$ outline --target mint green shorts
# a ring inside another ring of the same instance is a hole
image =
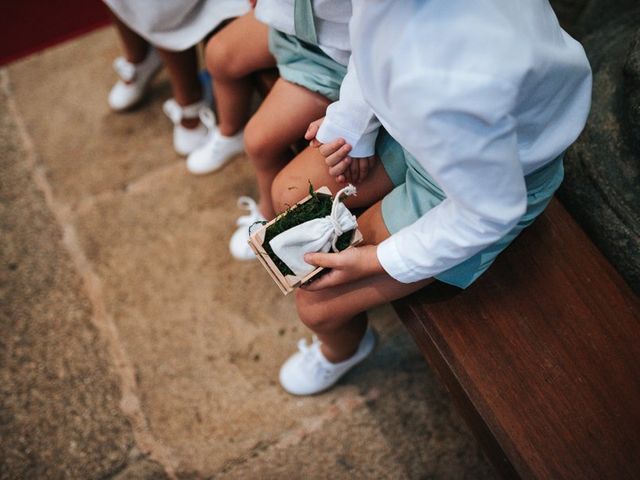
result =
[[[445,194],[413,156],[405,150],[385,131],[381,130],[376,143],[376,151],[395,187],[382,201],[382,216],[388,230],[392,234],[413,223],[445,199]],[[543,212],[561,183],[564,175],[562,155],[525,177],[527,189],[527,210],[516,226],[499,240],[463,262],[435,276],[437,280],[462,288],[467,288],[489,268],[499,254],[528,226]]]
[[[343,79],[346,74],[347,68],[330,58],[318,47],[300,40],[296,36],[285,34],[270,27],[269,32],[269,49],[276,59],[280,77],[290,82],[301,86],[309,90],[320,94],[332,101],[338,100],[340,87]]]

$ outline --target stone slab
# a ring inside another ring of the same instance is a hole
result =
[[[377,479],[402,471],[400,478],[492,478],[493,473],[408,336],[389,308],[376,311],[374,323],[381,329],[382,344],[373,358],[352,372],[332,391],[314,398],[291,398],[277,386],[277,372],[283,360],[294,351],[297,340],[307,334],[297,320],[292,299],[283,297],[264,270],[255,262],[236,262],[229,256],[227,244],[239,213],[235,205],[237,195],[256,194],[251,168],[243,155],[215,176],[192,178],[170,148],[170,126],[160,111],[161,102],[170,94],[161,77],[143,109],[122,116],[106,113],[105,97],[114,78],[107,67],[119,50],[112,31],[103,30],[10,67],[12,91],[54,195],[69,213],[83,252],[101,283],[105,307],[115,323],[123,347],[134,369],[142,408],[152,434],[175,463],[178,478],[207,478],[217,475],[238,475],[249,467],[254,479],[289,472],[302,464],[309,477],[322,477],[333,465],[337,472],[358,472]],[[338,437],[350,448],[346,454],[337,448],[312,457],[313,450],[330,449]],[[55,101],[47,93],[44,82],[56,93]]]
[[[91,322],[92,307],[83,291],[83,286],[61,242],[61,232],[39,191],[35,188],[24,158],[26,154],[7,106],[7,97],[0,92],[0,302],[0,475],[1,479],[36,478],[102,478],[125,467],[133,439],[127,420],[119,409],[120,393],[116,376],[112,372],[106,347]]]

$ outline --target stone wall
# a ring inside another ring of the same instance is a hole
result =
[[[636,292],[640,292],[640,6],[636,0],[605,1],[601,0],[561,0],[552,2],[565,28],[583,43],[594,72],[594,84],[592,110],[585,131],[566,155],[566,179],[559,193],[560,198],[572,214]]]

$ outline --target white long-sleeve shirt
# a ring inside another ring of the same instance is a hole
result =
[[[330,122],[332,136],[349,138],[349,126],[369,125],[373,113],[391,135],[412,154],[445,192],[446,199],[415,222],[393,235],[378,246],[377,255],[384,269],[395,279],[406,283],[432,277],[462,262],[501,238],[519,221],[526,208],[525,176],[557,157],[575,140],[583,128],[590,108],[591,70],[581,45],[562,30],[547,0],[516,2],[512,0],[433,0],[418,1],[354,0],[350,28],[353,64],[360,92],[352,98],[340,97],[345,106],[331,106],[325,120]],[[362,114],[362,98],[369,105],[370,112]],[[354,116],[349,117],[349,101],[355,104]],[[334,126],[345,125],[344,132]]]
[[[351,17],[351,1],[343,0],[313,0],[312,4],[319,46],[327,55],[340,64],[347,65],[351,51],[349,37],[349,21]],[[255,14],[257,19],[286,34],[295,35],[294,16],[294,0],[259,0],[256,5]]]
[[[343,138],[351,147],[350,156],[358,158],[373,156],[375,152],[375,145],[380,123],[371,107],[363,97],[354,61],[350,59],[347,72],[341,85],[339,100],[328,106],[325,118],[316,136],[319,141],[326,143],[338,138]]]

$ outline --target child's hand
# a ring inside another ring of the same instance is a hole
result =
[[[379,157],[375,156],[356,158],[352,158],[348,170],[342,175],[336,178],[339,183],[347,183],[358,184],[366,179],[366,178],[375,165]]]
[[[338,183],[345,183],[345,181],[352,181],[352,179],[348,169],[354,160],[348,155],[352,147],[346,143],[344,139],[339,138],[329,143],[319,145],[319,151],[324,158],[325,156],[325,162],[329,170],[329,174],[335,177]]]
[[[310,124],[305,134],[305,139],[309,141],[311,147],[318,148],[320,153],[325,157],[325,161],[329,169],[329,174],[336,178],[337,183],[342,184],[350,183],[355,184],[359,184],[366,178],[377,162],[377,156],[354,158],[347,156],[352,147],[345,140],[340,138],[326,144],[319,142],[316,138],[317,133],[324,119],[324,116]]]
[[[312,282],[303,286],[304,290],[315,291],[350,283],[368,277],[385,273],[377,257],[376,246],[370,245],[365,246],[350,248],[338,253],[309,253],[305,255],[305,262],[313,265],[332,269],[331,271]]]
[[[313,122],[311,122],[305,134],[304,138],[310,142],[310,147],[318,148],[321,144],[316,138],[317,133],[325,117],[323,117]]]
[[[335,177],[338,183],[344,183],[351,181],[351,177],[347,170],[352,160],[348,155],[351,148],[343,139],[337,139],[330,143],[324,144],[316,139],[317,133],[325,117],[323,117],[310,124],[305,134],[305,139],[309,141],[311,147],[318,148],[320,153],[325,157],[325,161],[329,169],[329,174]]]
[[[344,139],[338,139],[330,143],[324,144],[320,144],[319,149],[320,153],[325,157],[325,161],[329,169],[329,173],[336,178],[336,181],[341,184],[347,183],[358,184],[365,180],[368,175],[375,165],[378,160],[377,156],[354,158],[348,155],[351,149],[350,145],[346,143]]]

